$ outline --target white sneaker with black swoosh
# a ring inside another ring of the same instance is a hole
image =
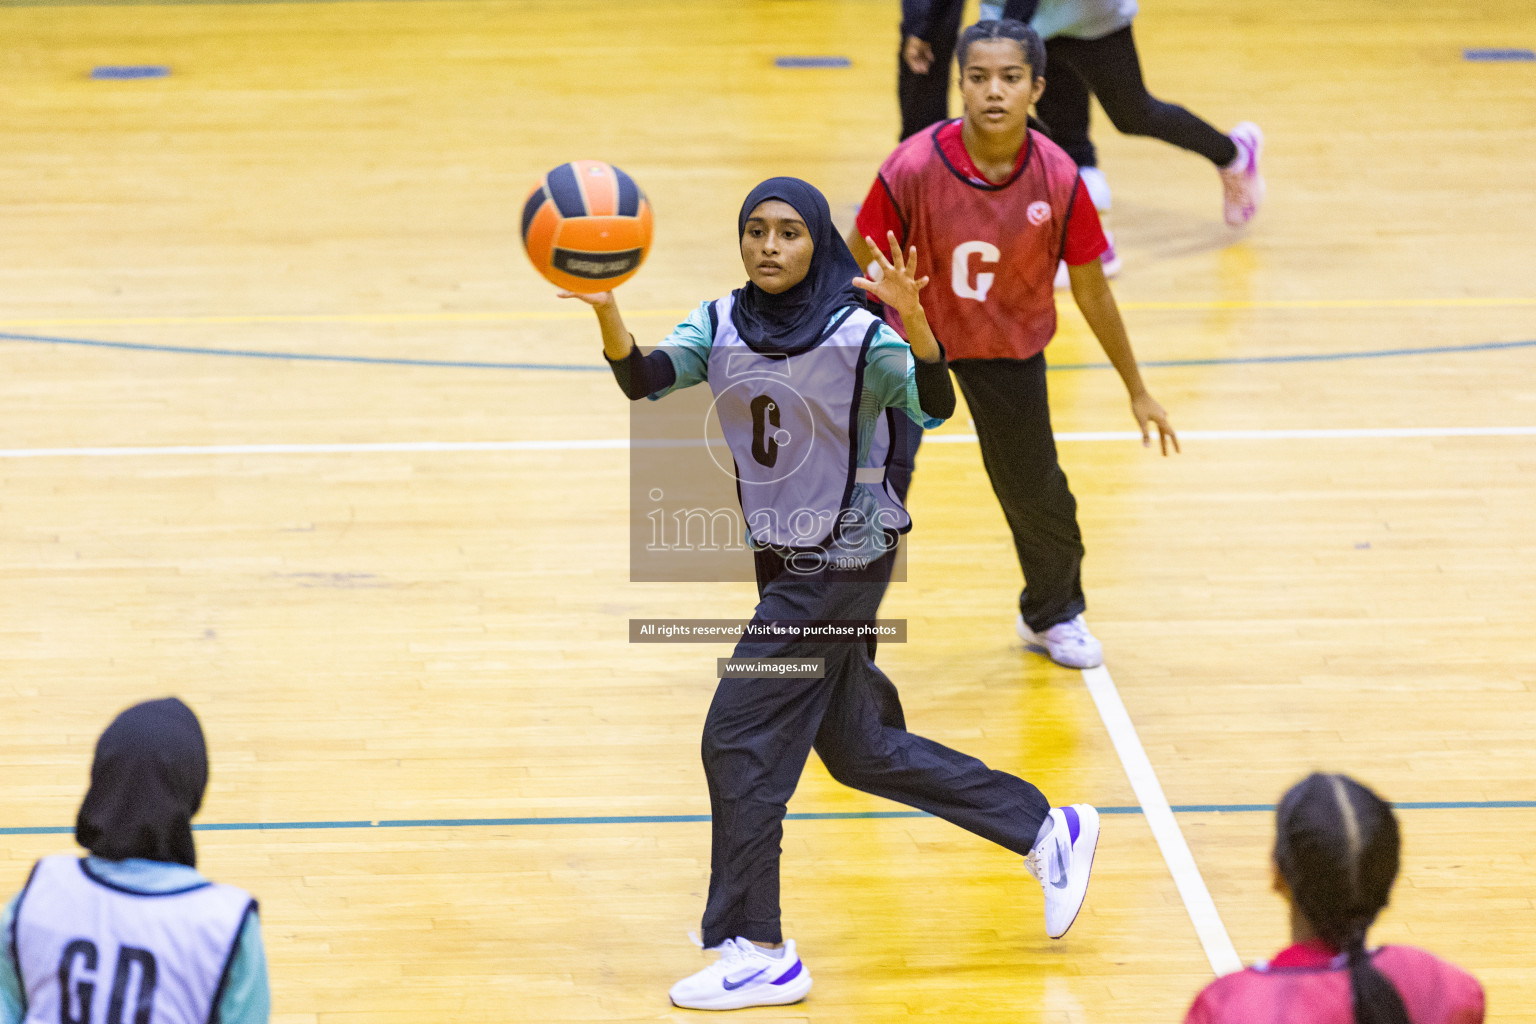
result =
[[[797,954],[794,940],[785,941],[781,956],[777,957],[748,940],[739,937],[730,939],[719,946],[720,957],[715,963],[676,983],[670,990],[671,1001],[676,1006],[695,1009],[725,1010],[764,1005],[781,1005],[799,1002],[810,990],[813,981]]]
[[[1099,814],[1091,804],[1076,804],[1051,809],[1037,837],[1035,846],[1025,858],[1026,868],[1041,884],[1045,899],[1046,930],[1049,938],[1061,938],[1073,924],[1084,902],[1099,835]]]

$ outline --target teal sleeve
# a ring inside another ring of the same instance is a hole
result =
[[[254,911],[247,916],[237,941],[226,984],[219,1005],[218,1024],[268,1024],[270,1013],[270,995],[267,965],[259,919]]]
[[[939,426],[945,421],[928,416],[922,411],[917,391],[915,359],[908,343],[889,326],[882,324],[871,344],[867,358],[864,382],[865,390],[875,395],[884,407],[893,407],[901,411],[910,419],[929,430]]]
[[[653,400],[680,389],[693,386],[707,380],[708,362],[713,340],[710,312],[711,302],[704,302],[694,309],[685,320],[677,325],[658,348],[666,352],[674,368],[676,379],[670,387],[649,396]]]
[[[12,926],[19,894],[11,899],[0,912],[0,1024],[22,1024],[25,1016],[25,1002],[21,979],[16,971],[16,960],[11,946],[12,936]]]

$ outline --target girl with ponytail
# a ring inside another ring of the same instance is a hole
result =
[[[1478,1024],[1485,1013],[1481,985],[1463,970],[1422,950],[1401,945],[1367,949],[1366,932],[1388,902],[1399,864],[1400,836],[1392,806],[1363,785],[1343,775],[1314,773],[1289,789],[1278,806],[1273,857],[1275,890],[1289,902],[1293,944],[1269,961],[1214,981],[1200,993],[1186,1017],[1186,1024]]]

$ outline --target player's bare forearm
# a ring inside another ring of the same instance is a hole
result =
[[[601,329],[605,353],[610,360],[617,361],[627,358],[634,349],[634,340],[623,320],[616,302],[610,299],[609,303],[594,307]]]
[[[907,310],[899,310],[906,333],[908,342],[916,359],[926,363],[938,362],[943,354],[927,320],[924,308],[918,303],[914,308]]]
[[[1121,377],[1130,396],[1132,412],[1140,429],[1144,445],[1150,445],[1150,426],[1156,424],[1160,449],[1164,455],[1179,451],[1179,441],[1165,410],[1150,394],[1143,383],[1127,332],[1098,260],[1079,266],[1068,266],[1074,298],[1101,346]]]
[[[1093,333],[1133,399],[1146,393],[1129,337],[1100,263],[1096,260],[1086,264],[1068,267],[1073,297]]]

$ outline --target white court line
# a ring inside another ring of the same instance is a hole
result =
[[[1142,811],[1173,877],[1201,944],[1216,975],[1221,976],[1241,970],[1243,965],[1231,941],[1116,687],[1107,669],[1102,667],[1082,670],[1083,678],[1115,747]]]
[[[0,449],[0,459],[99,457],[415,453],[623,450],[631,446],[627,439],[559,439],[510,441],[331,443],[296,443]],[[1189,430],[1179,433],[1183,440],[1276,440],[1387,439],[1536,436],[1536,426],[1495,426],[1489,427],[1287,429],[1265,430]],[[1059,443],[1139,441],[1140,435],[1132,431],[1093,431],[1085,432],[1059,432],[1054,436]],[[976,443],[975,433],[936,433],[925,436],[924,444]]]

